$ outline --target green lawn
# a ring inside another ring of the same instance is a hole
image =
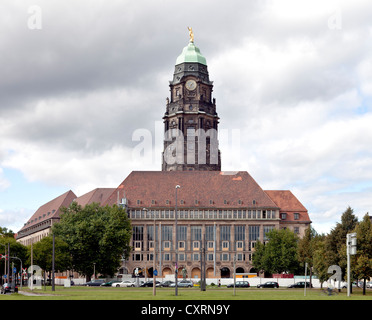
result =
[[[259,289],[255,288],[241,289],[236,289],[236,296],[233,295],[233,289],[211,287],[203,292],[198,287],[190,288],[178,288],[178,296],[175,296],[175,292],[174,288],[156,288],[156,296],[153,296],[153,288],[123,288],[101,287],[89,287],[77,286],[69,288],[65,288],[61,286],[56,286],[53,293],[50,286],[39,290],[32,290],[35,295],[27,296],[19,293],[15,294],[0,295],[0,300],[372,300],[372,290],[367,288],[367,294],[363,297],[361,289],[353,289],[352,295],[348,298],[344,288],[338,295],[329,296],[322,294],[320,289],[307,289],[305,298],[303,289],[289,289],[285,288],[275,289]],[[22,291],[31,293],[30,288],[24,287]]]

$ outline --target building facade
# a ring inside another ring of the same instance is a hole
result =
[[[167,172],[133,171],[107,200],[105,204],[112,205],[116,203],[119,195],[120,205],[125,207],[131,220],[133,231],[131,246],[133,250],[128,260],[123,262],[121,273],[133,273],[137,267],[143,275],[152,276],[154,259],[159,275],[174,274],[176,257],[178,262],[178,273],[181,277],[184,269],[189,278],[200,278],[201,262],[205,261],[207,277],[232,277],[234,263],[238,273],[255,273],[251,263],[256,241],[267,242],[266,233],[273,229],[288,228],[301,237],[311,222],[307,210],[290,191],[264,191],[247,172],[195,171],[173,171]]]

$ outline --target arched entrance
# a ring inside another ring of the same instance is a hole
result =
[[[147,276],[151,278],[153,277],[153,267],[151,267],[147,269]]]
[[[230,269],[226,267],[222,267],[220,270],[221,274],[221,278],[230,278]]]
[[[145,275],[145,270],[140,267],[138,267],[136,268],[134,268],[132,274],[133,277],[139,276],[137,277],[144,277]],[[136,270],[137,268],[137,273],[136,275]]]
[[[170,275],[173,274],[171,269],[169,267],[165,267],[162,272],[162,276],[165,277],[166,275]]]
[[[214,272],[214,268],[212,267],[208,268],[206,270],[206,278],[215,278]]]
[[[194,278],[200,278],[201,273],[199,268],[193,268],[191,272],[191,277]]]
[[[244,269],[245,268],[239,267],[237,268],[236,269],[236,273],[244,273],[245,272]]]

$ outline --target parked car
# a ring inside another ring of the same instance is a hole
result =
[[[11,283],[4,283],[1,287],[1,294],[12,293],[16,293],[18,292],[18,288],[15,284],[14,290]]]
[[[161,282],[158,284],[155,285],[158,287],[168,287],[172,284],[174,284],[174,282],[169,280]]]
[[[103,286],[110,286],[108,287],[114,286],[112,285],[120,282],[122,282],[120,280],[116,280],[115,282],[114,280],[112,281],[106,282],[100,285]]]
[[[297,283],[289,285],[288,288],[305,288],[305,282],[297,282]],[[306,282],[306,287],[309,288],[313,288],[313,286],[314,285],[310,284],[310,282]]]
[[[372,282],[367,282],[366,284],[366,288],[372,288]]]
[[[140,285],[142,287],[153,287],[153,280],[152,280],[145,282]],[[160,281],[156,281],[155,284],[155,285],[160,284]]]
[[[105,283],[105,280],[103,279],[94,279],[96,280],[92,280],[86,283],[85,285],[88,286],[101,286],[101,284]]]
[[[247,281],[236,281],[235,286],[237,288],[249,288],[250,286],[249,282]],[[229,288],[234,287],[234,283],[230,284],[228,284],[227,287]]]
[[[277,282],[273,282],[274,281],[270,282],[267,282],[262,284],[258,284],[257,287],[258,288],[279,288],[279,286]]]
[[[179,287],[193,287],[194,284],[193,283],[191,280],[183,280],[177,283],[178,288]],[[173,283],[168,286],[170,287],[175,287],[175,283]]]
[[[117,283],[112,284],[112,287],[135,287],[135,282],[134,282],[127,280],[123,280],[125,281],[121,281]]]

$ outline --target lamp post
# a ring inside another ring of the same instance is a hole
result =
[[[179,185],[176,185],[175,190],[175,241],[176,239],[175,247],[175,256],[176,254],[175,261],[175,296],[179,295],[178,294],[178,242],[177,223],[177,189],[181,188],[180,187]]]
[[[52,256],[52,291],[55,291],[55,235],[53,232],[53,239]]]

